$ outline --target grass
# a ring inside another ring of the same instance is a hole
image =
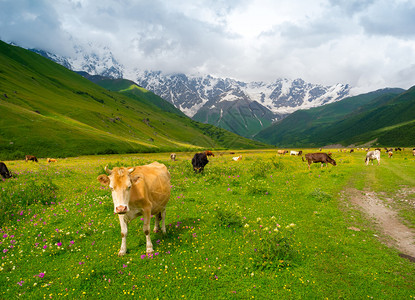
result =
[[[410,299],[415,297],[415,276],[412,263],[400,257],[396,250],[388,248],[379,242],[369,221],[354,209],[345,206],[340,196],[346,185],[394,195],[402,187],[413,188],[414,168],[415,160],[409,152],[397,153],[389,160],[383,155],[380,166],[365,166],[363,160],[365,152],[343,153],[332,151],[338,165],[321,168],[317,163],[309,170],[301,158],[292,156],[276,156],[274,150],[257,151],[236,151],[243,156],[242,161],[234,162],[229,153],[215,153],[202,174],[194,174],[190,162],[193,153],[178,152],[178,161],[171,162],[167,153],[91,156],[62,159],[55,164],[10,161],[5,163],[16,177],[0,182],[2,199],[14,190],[23,199],[41,198],[46,200],[26,202],[12,198],[1,214],[0,237],[0,298],[109,298],[129,296],[147,299],[203,299],[207,298],[224,299],[298,299],[347,298]],[[121,242],[118,218],[112,213],[113,207],[110,191],[96,180],[105,165],[116,166],[141,165],[155,160],[165,163],[172,176],[172,194],[167,210],[167,235],[151,234],[155,252],[152,257],[145,256],[145,239],[142,233],[142,221],[138,219],[129,224],[128,251],[125,257],[116,256]],[[396,204],[404,216],[413,214],[413,207]],[[50,184],[54,191],[42,188],[42,182]],[[350,225],[362,228],[360,232],[349,230]],[[396,170],[397,175],[391,176],[389,170]]]
[[[84,155],[148,152],[186,151],[207,148],[251,148],[264,147],[264,144],[243,138],[223,129],[217,128],[211,125],[198,123],[178,112],[173,106],[154,94],[136,88],[136,93],[120,93],[107,90],[95,84],[75,73],[33,52],[9,45],[0,41],[0,125],[0,158],[4,160],[21,159],[27,154],[45,158],[49,156],[63,157]],[[124,85],[123,81],[114,81],[112,85]]]

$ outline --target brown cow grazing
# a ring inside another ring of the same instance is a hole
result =
[[[324,163],[329,163],[333,165],[334,166],[336,166],[336,163],[334,159],[333,159],[325,153],[308,153],[304,155],[308,163],[308,167],[310,171],[310,167],[311,163],[316,163],[320,162],[322,167]],[[303,156],[302,160],[305,161]]]
[[[390,159],[393,155],[393,152],[391,151],[388,152],[388,156]]]
[[[148,255],[153,253],[153,246],[150,237],[150,225],[151,215],[155,215],[155,220],[154,233],[160,229],[160,221],[162,222],[161,231],[166,234],[165,221],[166,211],[165,207],[169,200],[171,187],[170,182],[170,174],[165,165],[157,162],[154,162],[148,165],[138,166],[130,168],[116,167],[112,170],[105,167],[105,170],[108,175],[102,174],[97,178],[100,183],[110,187],[114,204],[114,212],[118,214],[121,228],[121,235],[122,239],[121,248],[118,255],[122,256],[126,254],[127,248],[126,238],[128,233],[128,223],[138,216],[143,215],[144,222],[143,227],[143,231],[146,237],[146,252]]]
[[[170,155],[170,159],[173,161],[177,160],[176,159],[176,153],[171,153]]]
[[[213,152],[208,150],[203,152],[207,155],[205,156],[214,156],[212,157],[216,156],[212,153]]]
[[[37,162],[38,162],[38,160],[35,156],[31,155],[27,155],[26,154],[25,159],[26,162],[30,160],[30,161]]]
[[[277,153],[281,155],[286,155],[284,154],[288,153],[288,150],[278,150]]]
[[[57,160],[52,158],[47,158],[47,163],[56,162],[57,162]]]

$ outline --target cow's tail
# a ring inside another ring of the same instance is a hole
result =
[[[305,162],[304,157],[303,155],[302,157],[302,161]]]

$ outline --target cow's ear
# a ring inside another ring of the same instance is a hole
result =
[[[142,177],[143,179],[143,174],[140,173],[136,174],[130,175],[131,180],[133,183],[137,183]]]
[[[109,185],[110,181],[109,177],[106,175],[102,174],[103,175],[99,175],[97,178],[98,181],[103,185]]]

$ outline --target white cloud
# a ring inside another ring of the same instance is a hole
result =
[[[408,88],[415,84],[415,31],[415,5],[413,1],[397,0],[321,0],[317,1],[299,0],[254,0],[234,1],[218,0],[172,1],[108,0],[93,1],[89,0],[0,0],[0,38],[6,41],[13,41],[25,47],[36,47],[66,55],[73,51],[73,43],[87,47],[108,47],[120,62],[142,69],[161,70],[165,72],[206,73],[248,81],[262,80],[271,81],[281,77],[300,78],[310,82],[323,84],[348,83],[363,91],[386,87],[397,87]]]

